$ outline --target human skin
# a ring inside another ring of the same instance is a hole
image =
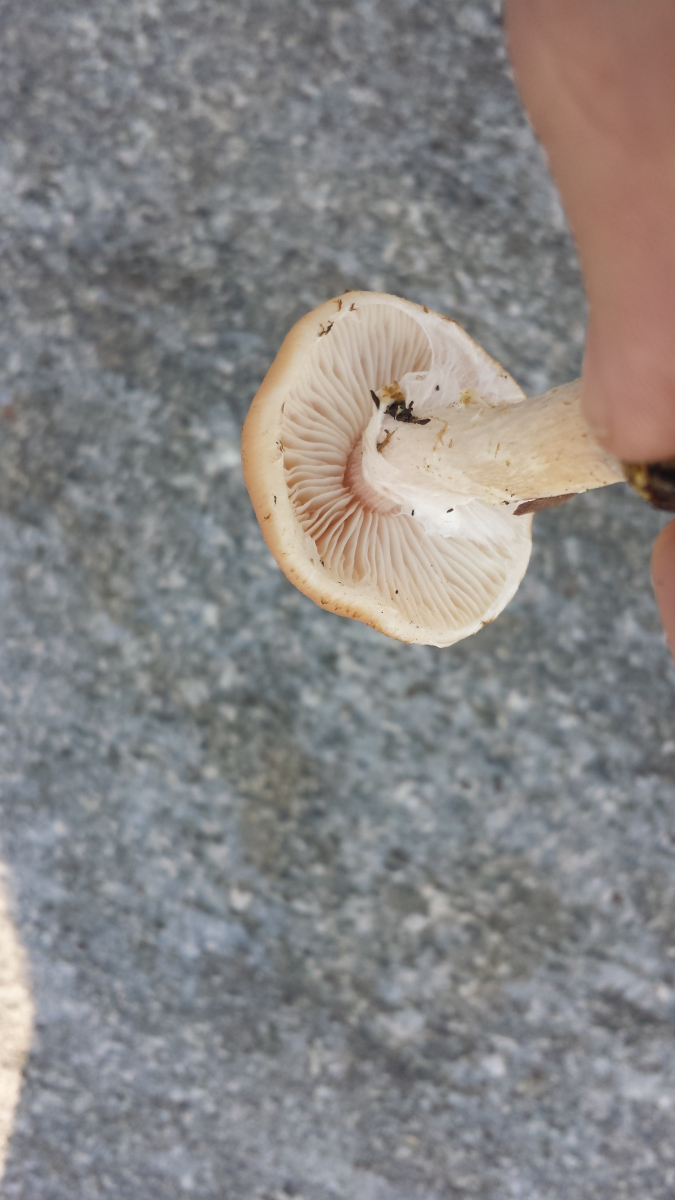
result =
[[[583,400],[587,419],[604,445],[621,459],[636,462],[675,458],[675,3],[671,0],[507,0],[505,11],[509,49],[520,93],[537,135],[544,145],[577,245],[590,308],[583,373]],[[663,530],[655,544],[652,563],[654,585],[671,651],[675,653],[675,523]]]

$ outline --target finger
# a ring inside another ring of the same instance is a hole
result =
[[[589,423],[600,440],[620,458],[637,462],[675,457],[675,190],[663,188],[660,192],[662,211],[649,220],[645,213],[641,230],[628,230],[621,241],[618,213],[608,219],[610,244],[588,245],[592,232],[585,229],[579,241],[582,262],[590,264],[585,271],[590,309],[584,362],[582,400]],[[639,211],[639,198],[635,197],[633,211]]]
[[[654,545],[652,556],[652,576],[654,589],[671,655],[675,658],[675,522],[672,522],[661,531]]]
[[[590,307],[589,331],[584,372],[584,402],[591,425],[609,448],[621,457],[636,461],[675,456],[675,154],[675,4],[668,0],[554,0],[509,0],[507,11],[510,49],[521,94],[548,155],[578,245]]]

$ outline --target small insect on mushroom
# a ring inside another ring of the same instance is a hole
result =
[[[270,550],[294,584],[326,609],[353,616],[401,641],[448,646],[494,620],[516,592],[530,558],[533,511],[562,502],[578,492],[625,480],[625,468],[596,443],[582,416],[579,380],[529,399],[507,373],[451,319],[391,295],[361,292],[348,303],[331,300],[300,321],[289,334],[250,408],[241,440],[245,480]],[[663,470],[659,489],[675,499],[675,472]],[[636,469],[641,490],[654,491],[642,468]]]
[[[430,424],[431,418],[419,418],[413,415],[413,404],[412,400],[408,405],[404,401],[395,401],[387,407],[387,414],[393,417],[397,421],[422,425]]]
[[[413,401],[407,402],[397,382],[393,382],[392,384],[382,389],[382,400],[385,405],[385,411],[387,415],[400,422],[424,425],[430,423],[431,418],[419,418],[413,415]],[[376,394],[371,389],[371,395],[375,398]],[[379,396],[377,405],[379,409]]]

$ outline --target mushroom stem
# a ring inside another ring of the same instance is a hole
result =
[[[405,475],[406,481],[429,491],[474,496],[492,504],[517,502],[573,494],[625,480],[621,464],[597,443],[584,420],[580,401],[581,381],[576,381],[514,404],[490,403],[470,389],[462,393],[457,404],[446,410],[443,417],[432,416],[431,404],[417,415],[419,423],[384,416],[378,449],[387,463]],[[422,425],[421,418],[432,418]]]

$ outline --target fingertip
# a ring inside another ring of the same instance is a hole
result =
[[[616,322],[616,329],[599,328],[591,313],[588,330],[582,381],[582,407],[587,422],[594,436],[610,453],[627,462],[658,462],[675,457],[675,364],[671,350],[653,344],[653,330],[642,330],[642,336],[634,340],[625,322]]]

